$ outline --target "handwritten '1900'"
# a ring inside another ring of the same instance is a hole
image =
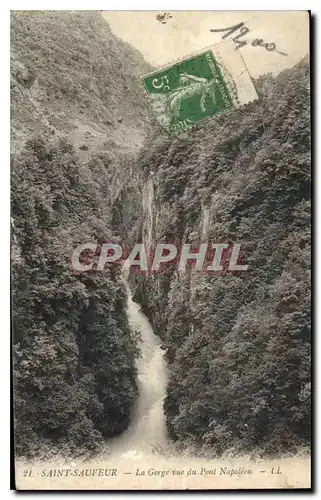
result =
[[[216,29],[210,29],[211,32],[225,32],[221,39],[224,39],[236,32],[237,30],[241,31],[235,36],[231,39],[237,44],[237,49],[247,45],[248,42],[244,40],[239,39],[251,31],[250,29],[244,25],[244,21],[240,23],[226,28]],[[265,43],[263,39],[255,38],[251,43],[252,46],[263,47],[268,51],[276,51],[276,47],[275,42]],[[277,52],[282,55],[287,56],[287,54],[283,52],[277,50]]]

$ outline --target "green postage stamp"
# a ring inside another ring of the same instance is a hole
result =
[[[205,51],[177,62],[143,77],[145,88],[150,97],[151,105],[159,122],[168,133],[178,133],[186,131],[199,121],[223,111],[242,105],[257,98],[256,92],[247,70],[240,55],[235,49],[234,45],[225,42]]]

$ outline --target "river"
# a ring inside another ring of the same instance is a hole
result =
[[[297,457],[293,467],[293,457],[288,457],[282,460],[251,462],[249,456],[233,459],[228,457],[210,460],[190,456],[188,452],[176,454],[166,434],[165,419],[163,411],[163,404],[167,383],[167,370],[160,339],[155,335],[149,322],[140,309],[139,305],[133,301],[127,284],[127,313],[131,328],[141,330],[141,357],[137,359],[137,364],[139,395],[130,425],[124,433],[108,441],[109,453],[102,459],[94,459],[83,464],[81,460],[71,461],[66,465],[65,461],[33,465],[17,462],[16,467],[18,486],[29,490],[31,482],[36,489],[141,490],[165,490],[246,488],[261,488],[265,484],[272,488],[292,488],[297,485],[309,484],[310,468],[309,458]],[[71,474],[60,477],[43,477],[43,470],[66,469],[80,471],[85,469],[97,471],[95,475],[83,477]],[[229,470],[242,468],[253,470],[253,474],[220,474],[222,467]],[[282,474],[267,475],[262,483],[262,476],[257,470],[282,467]],[[26,469],[32,471],[34,479],[25,474]],[[112,475],[104,475],[105,470],[117,472]]]
[[[141,355],[136,361],[139,396],[133,413],[131,422],[127,430],[119,436],[109,441],[111,457],[116,456],[126,458],[139,459],[151,454],[162,452],[166,450],[167,438],[163,405],[167,383],[167,369],[160,338],[154,334],[152,327],[145,315],[141,312],[140,305],[134,302],[127,282],[125,282],[127,290],[127,313],[130,326],[132,330],[138,330],[141,336],[140,345]]]

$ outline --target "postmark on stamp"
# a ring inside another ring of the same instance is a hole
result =
[[[240,56],[230,44],[220,46],[213,49],[209,49],[199,54],[187,58],[143,77],[144,86],[149,95],[152,107],[159,122],[168,133],[179,133],[184,132],[203,119],[256,99],[257,95],[249,75]],[[244,96],[244,87],[247,88]]]

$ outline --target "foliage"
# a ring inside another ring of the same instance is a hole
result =
[[[136,347],[132,340],[126,316],[126,296],[119,279],[119,269],[113,272],[76,274],[70,269],[68,261],[71,251],[80,243],[110,237],[109,214],[104,211],[105,187],[97,180],[105,177],[104,166],[92,163],[83,169],[72,147],[63,141],[50,145],[39,139],[29,140],[21,155],[12,159],[12,211],[14,247],[12,267],[15,403],[15,442],[17,454],[32,457],[42,453],[49,446],[64,449],[66,453],[91,455],[101,450],[104,443],[103,438],[117,435],[127,427],[133,403],[137,394],[134,363]]]
[[[62,11],[12,11],[11,16],[11,124],[12,166],[12,312],[14,342],[15,418],[15,435],[17,454],[31,457],[48,456],[54,453],[88,455],[101,451],[104,446],[104,439],[122,432],[128,424],[132,407],[137,394],[134,361],[138,354],[137,335],[130,332],[126,317],[126,294],[119,280],[119,269],[115,266],[111,272],[75,274],[68,268],[72,249],[88,241],[101,242],[122,233],[133,224],[138,198],[132,170],[135,154],[142,141],[149,118],[140,77],[151,69],[137,50],[114,36],[99,11]],[[119,209],[126,204],[126,212]]]
[[[154,277],[135,279],[136,295],[142,297],[145,309],[167,348],[167,358],[170,365],[170,378],[164,407],[170,434],[177,441],[195,446],[208,454],[220,454],[227,450],[241,451],[256,450],[263,454],[278,454],[308,444],[310,439],[310,126],[309,103],[309,67],[305,61],[275,77],[268,75],[255,82],[260,100],[200,124],[194,130],[170,140],[151,137],[138,163],[143,175],[152,180],[155,194],[153,201],[155,216],[148,229],[156,241],[163,235],[164,206],[175,222],[170,231],[183,242],[187,242],[191,231],[204,241],[240,242],[244,250],[249,268],[247,272],[214,277],[192,273],[185,275],[167,270]]]

